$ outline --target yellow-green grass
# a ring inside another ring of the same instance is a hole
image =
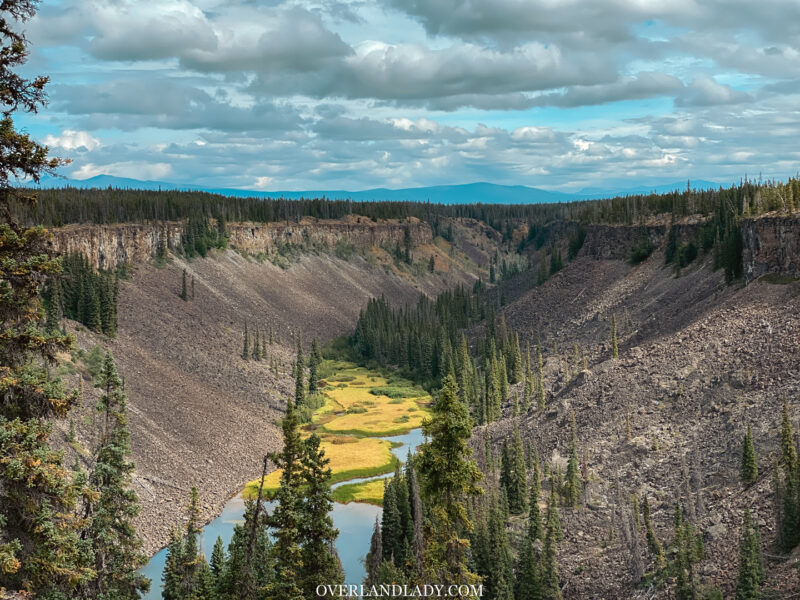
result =
[[[404,434],[420,426],[428,413],[427,407],[431,398],[419,389],[419,397],[396,398],[370,393],[374,388],[397,386],[407,390],[414,388],[411,382],[393,376],[388,380],[378,372],[346,363],[325,360],[320,369],[326,376],[327,385],[324,389],[324,405],[314,411],[311,422],[302,428],[302,435],[307,436],[313,431],[320,435],[326,456],[331,459],[330,466],[332,472],[331,483],[390,473],[399,461],[390,451],[394,444],[376,437]],[[279,488],[281,471],[274,471],[265,478],[265,491],[269,495]],[[247,484],[243,494],[247,498],[256,497],[259,479]],[[354,497],[352,501],[373,501]]]
[[[337,502],[345,504],[352,502],[359,502],[382,506],[385,479],[378,479],[365,482],[360,482],[342,485],[333,490],[333,499]]]
[[[398,460],[391,452],[393,444],[389,441],[366,437],[362,438],[337,435],[322,435],[322,447],[325,452],[325,456],[331,460],[329,466],[332,472],[330,483],[334,483],[356,478],[380,475],[393,471]],[[268,495],[277,490],[280,484],[281,470],[276,470],[269,474],[265,479],[264,489]],[[257,496],[260,480],[254,480],[247,484],[244,491],[245,498],[253,498]]]
[[[337,372],[334,378],[347,379],[353,377],[352,381],[346,381],[324,390],[325,404],[317,411],[312,421],[317,427],[318,431],[365,436],[384,436],[401,435],[421,426],[422,422],[427,414],[426,408],[430,399],[421,389],[418,397],[397,398],[371,393],[375,389],[391,389],[386,378],[361,367],[351,367]],[[414,385],[409,382],[399,382],[405,391]]]

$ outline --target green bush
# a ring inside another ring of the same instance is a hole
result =
[[[375,387],[370,390],[370,394],[378,396],[382,395],[394,399],[416,398],[425,395],[423,391],[415,388],[388,385]]]
[[[94,345],[92,349],[83,357],[84,363],[92,379],[96,379],[101,372],[104,360],[104,350],[98,345]]]
[[[648,258],[652,253],[654,249],[653,245],[648,236],[644,235],[632,249],[631,253],[630,262],[633,265],[639,264]]]
[[[688,243],[682,244],[678,247],[677,254],[677,262],[680,268],[684,268],[685,267],[696,259],[698,255],[698,250],[697,246],[693,241]]]

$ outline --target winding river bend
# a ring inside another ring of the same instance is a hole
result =
[[[375,520],[381,513],[381,508],[370,504],[355,502],[344,504],[338,502],[333,504],[332,517],[339,534],[336,545],[344,570],[346,583],[359,584],[366,575],[364,559],[369,547],[370,539]],[[229,500],[223,509],[222,514],[203,528],[200,537],[200,547],[208,560],[217,537],[221,537],[226,548],[230,541],[235,525],[243,521],[244,507],[244,500],[241,494]],[[406,460],[409,450],[413,451],[425,440],[420,427],[401,435],[372,436],[392,443],[391,453],[401,461]],[[162,586],[161,577],[166,558],[166,547],[154,555],[141,572],[152,580],[150,592],[142,597],[146,600],[160,600],[162,596]],[[391,476],[391,472],[380,475],[340,481],[332,486],[334,489],[342,485],[385,478]],[[272,510],[274,504],[268,501],[265,505],[268,511]]]

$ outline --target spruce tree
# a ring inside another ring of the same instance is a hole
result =
[[[457,396],[457,386],[453,375],[446,375],[439,397],[432,407],[430,420],[423,423],[423,431],[429,440],[420,446],[418,467],[421,475],[423,496],[427,502],[430,518],[430,535],[426,535],[427,545],[424,558],[425,568],[430,581],[446,581],[458,585],[476,583],[476,576],[468,570],[469,540],[462,538],[462,532],[471,532],[472,524],[465,512],[464,497],[480,495],[481,491],[477,484],[481,477],[481,473],[472,459],[468,442],[472,433],[472,421],[467,410]]]
[[[250,356],[250,343],[248,330],[247,323],[245,323],[244,337],[243,344],[243,348],[241,356],[244,360],[249,360]]]
[[[546,531],[543,551],[540,575],[540,580],[541,596],[542,600],[561,600],[562,596],[557,561],[557,542],[559,538],[560,526],[556,530],[554,523],[549,523]]]
[[[764,580],[762,551],[749,509],[745,509],[743,520],[739,552],[739,566],[735,596],[736,600],[759,600],[761,596],[760,588]]]
[[[256,329],[254,339],[252,352],[252,356],[253,360],[257,361],[261,360],[261,349],[259,328],[257,326]]]
[[[286,412],[282,424],[284,446],[281,452],[272,454],[270,458],[281,471],[280,486],[274,497],[276,505],[268,520],[269,526],[274,530],[274,580],[269,588],[267,597],[273,600],[303,600],[303,593],[298,584],[302,573],[301,532],[303,514],[302,497],[302,468],[301,463],[304,451],[304,445],[300,436],[298,419],[292,402],[288,400]]]
[[[758,476],[758,465],[754,447],[751,427],[748,423],[747,433],[745,435],[743,442],[741,466],[741,473],[742,481],[747,484],[751,484],[755,482]]]
[[[558,511],[557,502],[557,487],[553,479],[551,479],[550,494],[548,504],[548,509],[545,527],[548,533],[552,530],[555,537],[555,541],[561,541],[563,538],[563,532]]]
[[[316,588],[321,582],[331,586],[344,582],[339,559],[334,547],[338,532],[334,527],[330,514],[333,504],[333,500],[330,485],[331,470],[328,466],[330,462],[321,446],[321,440],[315,433],[306,439],[302,460],[305,500],[302,511],[302,521],[300,529],[300,536],[302,543],[302,568],[300,580],[306,598],[314,598]]]
[[[102,416],[103,428],[100,446],[89,482],[99,493],[98,501],[90,505],[91,515],[91,526],[88,533],[94,550],[96,577],[89,585],[87,591],[92,598],[139,599],[139,593],[148,591],[150,582],[136,571],[148,561],[142,550],[142,542],[136,532],[132,522],[139,512],[138,498],[132,486],[133,463],[129,461],[131,450],[126,411],[126,397],[111,354],[106,352],[102,370],[96,383],[103,392],[96,408]]]
[[[655,533],[652,522],[649,501],[647,496],[645,495],[642,502],[642,509],[648,547],[656,559],[657,564],[659,568],[663,567],[665,563],[663,548]]]
[[[533,541],[530,537],[526,537],[523,543],[522,549],[519,556],[516,575],[516,597],[521,600],[526,599],[536,600],[541,598],[541,590],[538,565],[538,561],[534,550]]]
[[[199,547],[199,536],[200,532],[199,519],[200,513],[198,489],[192,486],[190,497],[190,502],[187,508],[188,519],[183,544],[181,563],[179,567],[180,579],[179,588],[182,599],[191,599],[200,590],[200,574],[206,561]]]
[[[531,541],[543,538],[543,528],[539,503],[540,485],[540,477],[539,472],[538,457],[536,457],[534,464],[534,470],[531,479],[529,506],[528,527],[528,536]]]
[[[612,327],[611,334],[612,356],[616,360],[619,356],[617,337],[617,331],[616,314],[612,314]]]
[[[45,101],[46,76],[28,80],[14,71],[25,64],[29,50],[27,40],[16,28],[34,16],[38,3],[34,0],[7,0],[0,5],[0,80],[2,115],[0,119],[0,215],[0,376],[0,553],[0,587],[9,591],[23,589],[45,599],[50,594],[68,597],[93,576],[91,551],[79,540],[79,530],[87,524],[72,516],[77,495],[82,491],[68,468],[64,468],[62,454],[53,450],[49,441],[55,419],[65,418],[78,396],[66,393],[55,372],[59,353],[69,351],[73,340],[52,328],[46,330],[38,291],[62,269],[50,246],[52,235],[42,227],[24,228],[12,214],[18,210],[35,210],[36,198],[16,182],[30,178],[37,185],[43,175],[52,173],[63,161],[48,157],[48,149],[16,129],[12,117],[17,111],[34,114]]]
[[[365,559],[365,565],[367,574],[363,584],[369,588],[380,583],[379,575],[380,567],[383,561],[382,550],[383,545],[381,529],[377,515],[370,541],[370,547]]]
[[[165,560],[165,565],[162,576],[162,600],[182,600],[181,581],[181,566],[183,562],[183,538],[179,529],[176,528],[172,530]]]
[[[524,450],[518,425],[515,422],[512,440],[511,453],[511,475],[508,489],[509,503],[509,509],[512,514],[519,514],[524,512],[527,507],[527,491],[528,487],[527,478],[527,472],[525,463]]]
[[[399,564],[400,560],[399,554],[402,543],[402,537],[400,515],[397,506],[395,487],[390,480],[384,480],[384,488],[381,529],[382,541],[382,554],[383,560]]]
[[[304,369],[305,363],[303,353],[301,338],[298,337],[297,352],[294,375],[295,377],[295,407],[302,407],[305,403],[305,384]]]
[[[492,506],[489,511],[488,524],[488,542],[489,546],[488,559],[488,570],[485,574],[485,579],[488,596],[500,600],[513,600],[514,577],[513,572],[513,562],[506,532],[506,520],[502,509],[497,506]]]
[[[540,346],[537,346],[537,406],[540,411],[544,410],[546,399],[544,387],[543,372],[543,360]]]
[[[315,337],[312,342],[312,350],[309,359],[309,371],[308,388],[309,394],[315,393],[318,390],[319,368],[322,358],[318,343]]]
[[[188,301],[187,284],[187,278],[186,269],[183,269],[182,274],[182,286],[181,290],[180,297],[183,301]]]
[[[228,556],[220,573],[216,577],[216,587],[219,600],[247,600],[260,597],[261,591],[267,589],[274,577],[274,573],[271,542],[268,535],[266,511],[257,509],[257,501],[247,500],[245,504],[244,521],[235,525],[233,534],[227,552]],[[212,573],[218,573],[215,558],[212,552],[211,567]]]
[[[213,547],[210,563],[210,567],[216,581],[220,581],[222,579],[227,559],[225,548],[222,538],[218,536]]]
[[[784,401],[782,415],[781,435],[782,467],[784,475],[782,487],[782,517],[780,538],[783,549],[788,551],[795,547],[800,539],[800,506],[798,506],[798,495],[800,491],[800,481],[798,481],[798,460],[794,444],[794,434],[789,415],[788,402]]]
[[[573,507],[577,506],[582,490],[582,484],[580,476],[578,455],[577,452],[577,436],[574,412],[571,415],[570,441],[569,446],[569,454],[565,486],[565,499],[568,506]]]

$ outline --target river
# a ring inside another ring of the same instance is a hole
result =
[[[364,558],[368,550],[375,519],[381,515],[381,509],[373,505],[353,502],[348,504],[334,503],[332,511],[333,522],[339,533],[336,545],[345,573],[345,583],[360,584],[365,576]],[[244,507],[244,499],[239,495],[226,502],[222,514],[203,528],[200,537],[200,546],[207,559],[211,556],[212,549],[217,537],[221,537],[226,547],[232,537],[234,526],[243,521]],[[166,547],[154,555],[149,563],[139,571],[152,580],[150,592],[142,597],[146,600],[161,600],[161,576],[166,558]],[[393,454],[403,461],[407,458],[409,448],[415,449],[425,440],[421,429],[417,428],[404,435],[381,438],[401,444],[391,449]],[[382,476],[354,479],[333,484],[333,489],[342,484],[390,477],[391,472]],[[267,510],[271,510],[274,503],[266,502]]]

